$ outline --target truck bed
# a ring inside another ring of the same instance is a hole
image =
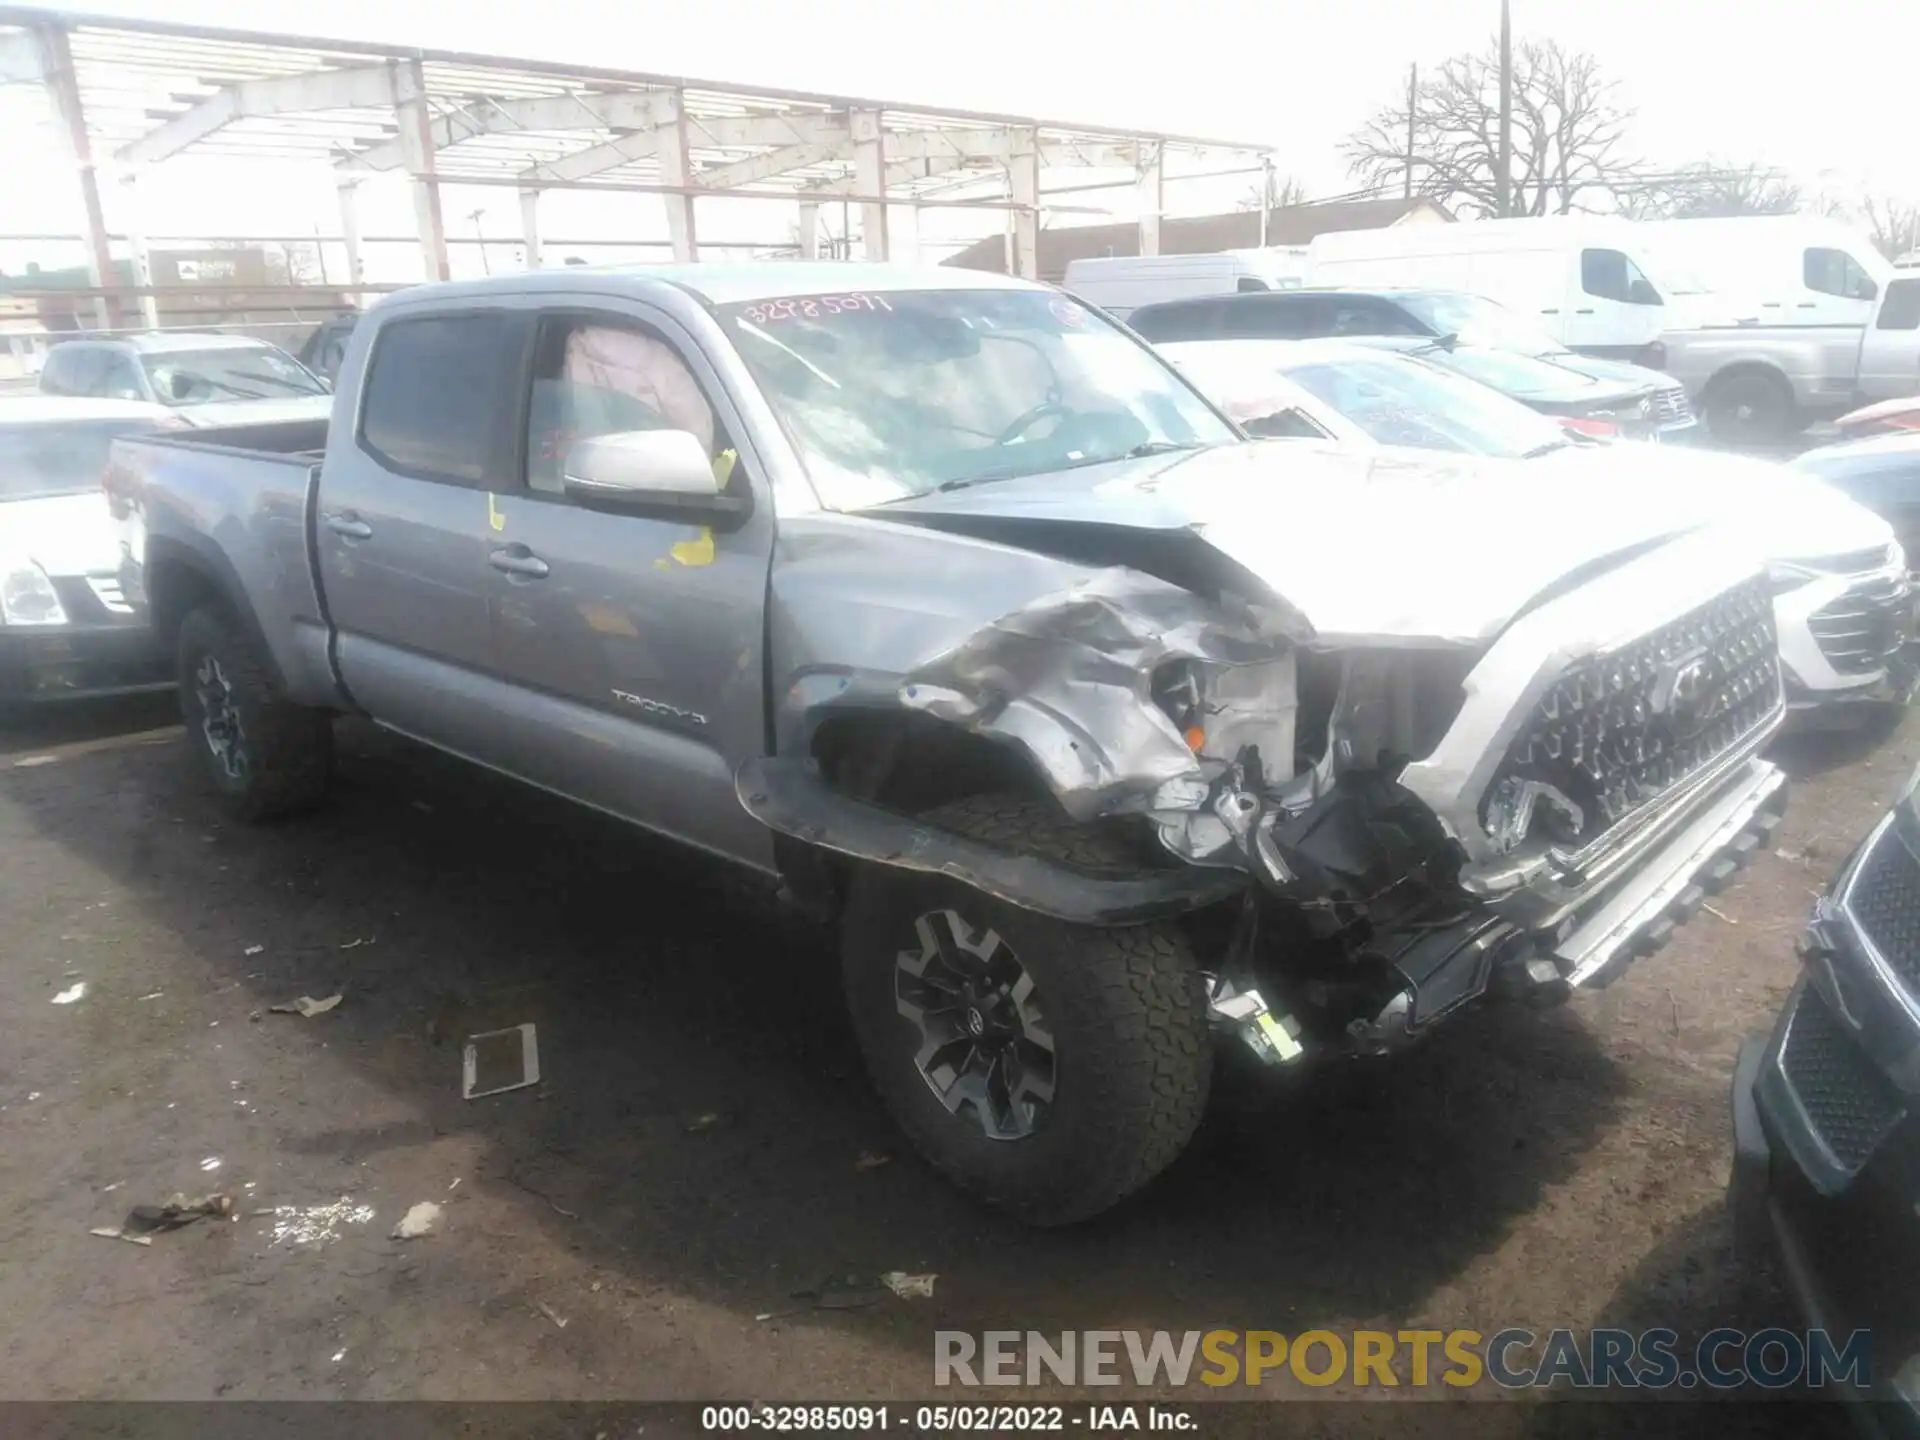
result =
[[[296,693],[325,694],[332,690],[323,607],[314,578],[309,543],[328,422],[322,419],[223,427],[115,439],[102,482],[130,550],[150,575],[166,571],[169,552],[190,549],[205,556],[207,539],[217,539],[217,557],[231,569],[235,594],[247,596],[259,611],[291,622],[264,626],[260,637],[284,680]]]

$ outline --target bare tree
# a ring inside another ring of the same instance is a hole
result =
[[[1686,164],[1668,172],[1645,171],[1621,178],[1614,187],[1620,211],[1634,219],[1659,219],[1712,218],[1796,213],[1810,204],[1800,185],[1769,168],[1750,163],[1741,166],[1712,160]]]
[[[1237,210],[1257,212],[1264,205],[1267,210],[1297,206],[1309,202],[1305,185],[1296,177],[1269,170],[1261,182],[1254,185],[1236,204]]]
[[[1887,197],[1866,196],[1859,205],[1860,216],[1874,245],[1889,259],[1898,259],[1912,252],[1920,251],[1920,204],[1910,203]]]
[[[1381,191],[1399,190],[1410,164],[1414,193],[1456,208],[1491,216],[1501,214],[1498,166],[1500,72],[1497,40],[1481,53],[1452,56],[1415,87],[1411,110],[1405,100],[1381,108],[1341,146],[1352,174]],[[1513,48],[1512,191],[1507,213],[1532,216],[1570,212],[1586,194],[1610,191],[1619,177],[1631,168],[1621,152],[1628,116],[1592,56],[1545,41],[1523,41]]]

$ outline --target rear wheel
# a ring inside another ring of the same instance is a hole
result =
[[[330,777],[333,752],[331,718],[327,712],[293,704],[278,692],[263,658],[227,610],[210,606],[190,611],[180,627],[177,650],[178,687],[186,740],[199,768],[231,815],[253,822],[311,807],[323,797]]]
[[[1714,439],[1723,444],[1742,447],[1762,447],[1783,442],[1802,426],[1791,387],[1779,376],[1750,370],[1712,382],[1702,399],[1703,416]]]
[[[1111,929],[1068,924],[1015,907],[950,879],[876,865],[856,877],[842,924],[843,972],[852,1019],[870,1075],[884,1103],[921,1154],[956,1185],[1034,1224],[1069,1224],[1104,1211],[1150,1180],[1185,1148],[1205,1108],[1212,1064],[1203,983],[1179,929],[1168,922]],[[1036,803],[1003,797],[974,797],[930,813],[927,823],[1080,869],[1129,863],[1097,835]]]

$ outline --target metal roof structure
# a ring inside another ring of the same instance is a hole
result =
[[[443,184],[506,186],[520,190],[530,264],[538,264],[537,195],[547,189],[634,191],[661,194],[676,260],[697,259],[696,198],[708,196],[786,201],[800,206],[803,252],[811,255],[810,222],[821,200],[858,204],[867,257],[886,258],[888,206],[973,207],[1011,212],[1017,270],[1033,273],[1040,216],[1046,207],[1042,168],[1138,187],[1142,253],[1156,253],[1162,186],[1187,167],[1266,165],[1266,147],[1229,141],[635,72],[367,43],[225,30],[0,4],[0,80],[43,82],[61,118],[87,198],[96,256],[106,252],[93,171],[106,167],[126,176],[186,153],[242,160],[331,162],[341,183],[346,233],[356,232],[345,206],[358,180],[397,171],[415,182],[418,227],[430,277],[448,273],[437,187]]]

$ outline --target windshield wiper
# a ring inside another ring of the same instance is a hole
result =
[[[1203,448],[1198,442],[1175,442],[1162,440],[1144,442],[1127,451],[1121,458],[1132,459],[1194,450]]]
[[[250,371],[234,371],[235,378],[278,387],[285,393],[296,396],[307,397],[322,394],[326,392],[307,389],[294,382],[273,375]],[[268,398],[262,394],[252,398]]]
[[[1523,452],[1519,458],[1526,460],[1538,458],[1563,448],[1572,448],[1572,442],[1565,439],[1556,439],[1555,441],[1547,442]]]

